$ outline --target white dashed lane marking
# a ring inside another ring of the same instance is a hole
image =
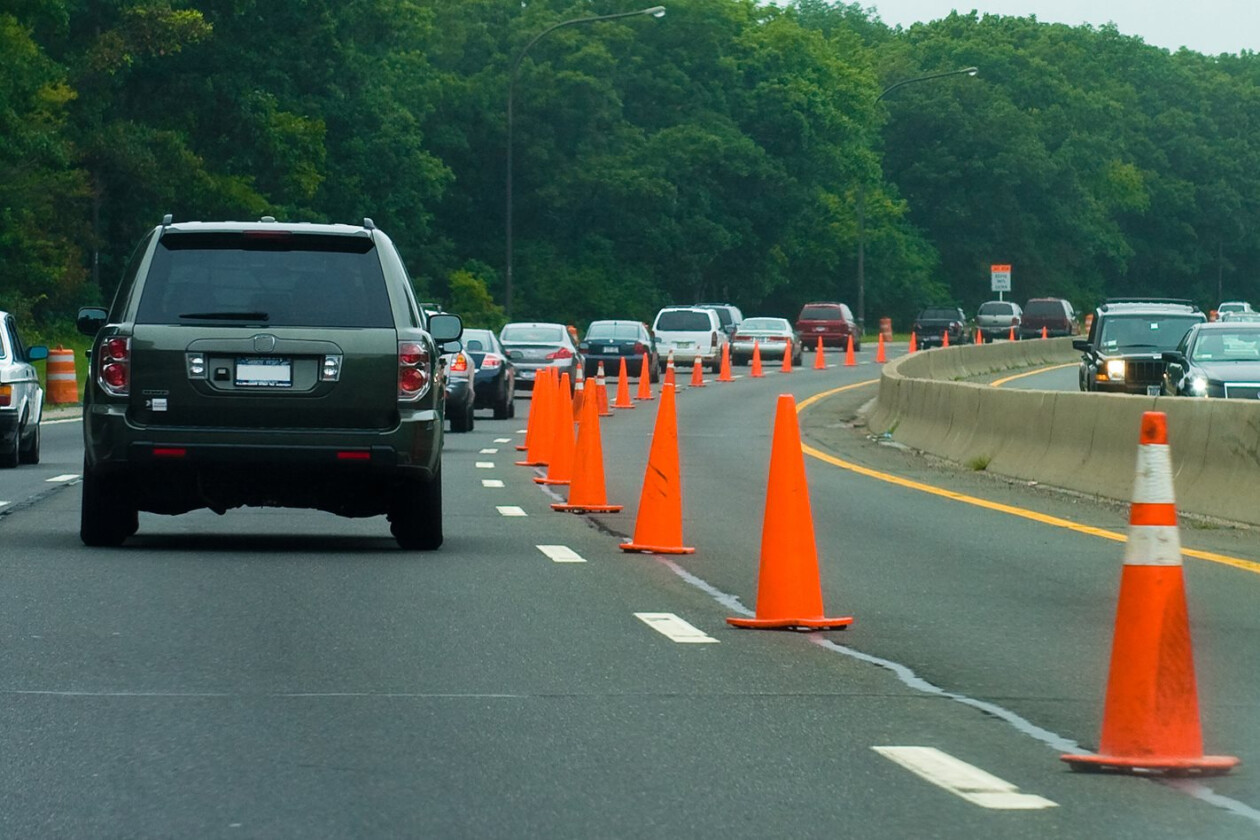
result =
[[[924,779],[980,807],[1003,810],[1027,810],[1057,807],[1057,803],[1037,795],[1020,793],[1016,786],[935,748],[916,746],[872,746],[873,750],[909,770]]]
[[[483,487],[492,488],[504,488],[504,481],[496,479],[483,479],[482,482]]]
[[[46,479],[46,482],[55,483],[62,483],[74,480],[80,477],[78,474],[65,474]]]
[[[497,454],[499,450],[496,448],[484,448],[479,451],[479,454],[488,454],[490,455]]]
[[[559,563],[583,563],[587,562],[585,558],[578,554],[569,547],[561,545],[538,545],[537,548],[554,562]]]
[[[474,463],[477,469],[494,469],[495,467],[494,462],[484,461],[478,461]]]
[[[519,506],[496,506],[496,510],[503,516],[508,517],[523,517],[527,516],[526,512]]]
[[[673,613],[666,613],[636,612],[635,616],[653,629],[675,642],[687,644],[706,643],[717,643],[719,640],[709,636]]]
[[[493,442],[499,444],[508,443],[512,442],[510,438],[496,438]]]

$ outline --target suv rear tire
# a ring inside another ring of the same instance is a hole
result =
[[[138,530],[138,512],[131,500],[124,482],[115,477],[106,477],[89,470],[85,464],[82,483],[83,493],[81,509],[80,538],[85,545],[96,547],[117,547]]]
[[[443,543],[442,518],[442,484],[440,466],[438,472],[429,480],[417,479],[407,480],[398,490],[396,499],[388,515],[391,526],[391,531],[401,549],[410,550],[429,551],[438,549]]]
[[[468,405],[463,409],[451,416],[451,432],[456,433],[465,433],[473,430],[475,423],[475,416],[472,402],[470,400]]]

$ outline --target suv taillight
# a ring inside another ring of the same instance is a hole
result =
[[[398,399],[409,402],[420,399],[429,389],[432,378],[431,358],[426,348],[421,343],[410,341],[399,341],[398,346]]]
[[[115,337],[106,338],[101,344],[98,353],[98,383],[105,392],[113,396],[128,396],[130,383],[130,337]]]

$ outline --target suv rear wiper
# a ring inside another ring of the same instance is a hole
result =
[[[208,312],[204,313],[182,313],[177,316],[182,319],[225,320],[256,321],[266,321],[270,319],[268,313],[262,312]]]

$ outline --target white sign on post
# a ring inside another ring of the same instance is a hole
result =
[[[991,265],[991,290],[995,292],[1009,292],[1011,289],[1011,265]]]

